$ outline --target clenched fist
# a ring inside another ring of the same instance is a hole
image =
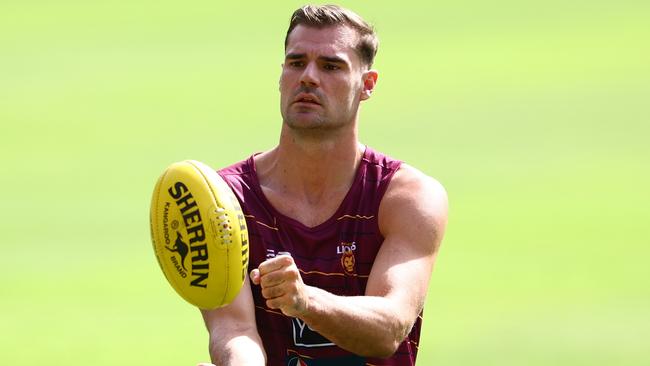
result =
[[[309,300],[309,287],[303,283],[300,273],[292,257],[287,255],[281,255],[265,261],[260,264],[258,268],[251,271],[250,278],[253,284],[261,286],[262,294],[266,301],[267,307],[271,309],[278,309],[287,316],[294,317],[299,317],[307,311]]]

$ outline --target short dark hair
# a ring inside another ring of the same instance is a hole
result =
[[[349,26],[357,32],[358,36],[357,44],[355,48],[361,59],[368,67],[372,66],[375,57],[377,52],[379,42],[373,27],[357,14],[348,9],[335,5],[305,5],[295,11],[290,20],[290,24],[285,37],[285,51],[288,44],[289,35],[296,26],[300,25],[304,25],[309,27],[322,28],[339,25]]]

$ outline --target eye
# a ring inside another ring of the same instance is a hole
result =
[[[288,64],[289,66],[294,67],[303,67],[305,62],[296,60],[297,61],[290,61]]]
[[[324,66],[324,69],[330,71],[335,71],[340,69],[340,67],[338,65],[330,63],[326,63]]]

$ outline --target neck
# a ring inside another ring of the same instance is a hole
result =
[[[314,134],[307,136],[284,125],[281,132],[279,145],[275,148],[258,156],[256,160],[257,173],[261,184],[275,191],[281,191],[305,202],[316,204],[335,195],[347,192],[353,181],[358,166],[364,151],[365,147],[359,143],[355,126],[349,131],[342,131],[338,134],[324,134],[318,137]]]

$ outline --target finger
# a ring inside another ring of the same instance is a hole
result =
[[[273,258],[267,260],[261,263],[258,268],[259,268],[261,276],[263,276],[266,274],[288,266],[292,265],[294,262],[292,257],[288,255],[280,255]]]
[[[255,285],[260,285],[260,273],[259,269],[254,269],[250,272],[250,276],[251,282]]]
[[[260,276],[260,284],[263,288],[268,287],[277,286],[282,284],[293,277],[289,275],[289,274],[285,267],[284,269],[280,269]]]
[[[267,288],[262,287],[262,295],[265,299],[269,300],[284,296],[285,292],[285,289],[281,286],[275,286]]]
[[[270,299],[266,300],[266,304],[267,308],[272,309],[280,309],[284,306],[286,301],[284,297],[280,297],[278,298]]]
[[[284,295],[286,296],[277,297],[272,299],[268,299],[265,301],[267,308],[272,309],[278,309],[282,311],[286,315],[290,315],[286,312],[289,311],[296,306],[295,300],[290,296]]]

